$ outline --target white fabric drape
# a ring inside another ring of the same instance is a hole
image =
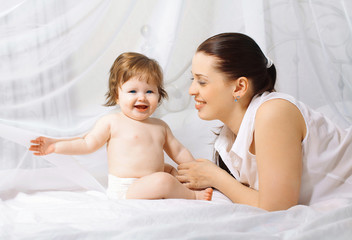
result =
[[[256,40],[263,50],[274,62],[278,71],[277,90],[288,93],[314,108],[324,112],[344,128],[352,124],[352,1],[304,0],[300,1],[278,0],[235,1],[229,0],[136,0],[132,1],[104,0],[22,0],[10,1],[0,0],[0,176],[4,179],[0,186],[0,198],[10,197],[20,191],[27,191],[51,189],[93,189],[104,190],[106,170],[105,150],[86,156],[61,156],[33,157],[27,150],[29,139],[39,135],[65,137],[83,134],[92,126],[97,118],[116,109],[103,107],[107,85],[109,68],[116,57],[122,52],[131,51],[141,52],[159,61],[164,70],[166,87],[170,99],[163,102],[155,114],[168,122],[178,138],[198,157],[211,158],[212,127],[219,123],[208,123],[198,119],[187,90],[189,85],[191,59],[197,46],[208,37],[221,32],[240,32],[248,34]]]

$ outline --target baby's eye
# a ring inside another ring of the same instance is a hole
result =
[[[193,81],[194,79],[194,77],[191,77],[190,80]]]
[[[129,93],[136,93],[136,90],[130,90]]]
[[[154,92],[152,90],[148,90],[146,93],[150,94]]]

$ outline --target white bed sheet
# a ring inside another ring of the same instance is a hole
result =
[[[285,211],[269,212],[256,208],[238,204],[177,199],[159,200],[109,200],[104,193],[97,191],[78,192],[68,191],[45,191],[32,194],[19,193],[15,198],[0,202],[1,211],[0,224],[0,239],[140,239],[320,239],[352,239],[352,199],[338,199],[321,202],[310,206],[297,206]]]

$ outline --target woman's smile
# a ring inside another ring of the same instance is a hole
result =
[[[206,102],[197,100],[195,100],[196,102],[195,107],[198,111],[199,110],[203,107],[205,106]]]

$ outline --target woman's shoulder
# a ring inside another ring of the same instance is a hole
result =
[[[298,101],[292,96],[288,94],[280,92],[264,92],[263,94],[255,96],[253,99],[253,102],[256,102],[257,105],[260,105],[268,101],[279,99],[285,100],[294,104],[295,105],[296,105]]]
[[[301,112],[297,105],[291,100],[286,98],[280,98],[277,97],[273,98],[267,99],[260,104],[256,112],[256,119],[261,119],[265,120],[266,119],[270,120],[277,119],[282,119],[289,120],[291,121],[300,117],[303,117]]]
[[[255,125],[264,128],[270,126],[279,128],[279,126],[286,126],[288,128],[292,128],[302,132],[302,136],[305,136],[306,130],[306,126],[304,117],[300,109],[293,102],[288,99],[282,98],[273,98],[263,102],[258,108],[255,117]]]
[[[282,115],[286,113],[293,113],[293,112],[301,114],[301,110],[299,109],[298,102],[295,98],[287,94],[278,92],[272,92],[270,93],[266,92],[266,93],[256,97],[253,102],[254,107],[257,115],[264,115],[269,118],[273,115]]]
[[[296,105],[290,101],[286,99],[280,98],[273,98],[275,99],[270,99],[260,104],[257,111],[257,115],[264,115],[268,117],[271,117],[277,115],[282,115],[287,114],[293,112],[300,112]]]

